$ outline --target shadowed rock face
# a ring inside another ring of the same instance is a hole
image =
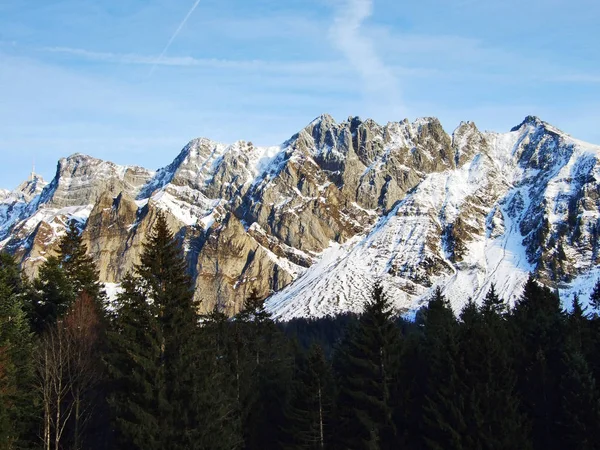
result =
[[[13,192],[0,191],[0,246],[18,256],[30,276],[54,249],[69,220],[78,220],[90,253],[96,258],[102,281],[117,284],[127,272],[133,270],[159,210],[166,211],[170,225],[182,243],[203,311],[211,310],[216,304],[230,315],[238,311],[252,289],[265,296],[278,292],[271,304],[281,317],[361,308],[363,295],[375,279],[385,279],[400,308],[410,308],[437,284],[452,285],[452,280],[467,270],[481,292],[501,271],[489,252],[495,242],[505,241],[505,250],[518,245],[524,256],[514,267],[519,271],[535,270],[547,283],[569,283],[590,270],[599,258],[597,148],[576,141],[533,116],[506,134],[480,132],[472,122],[462,122],[450,137],[435,117],[382,125],[355,117],[340,123],[323,114],[279,147],[263,148],[241,141],[228,146],[205,139],[191,140],[170,165],[154,173],[140,167],[123,167],[80,154],[59,160],[56,176],[48,186],[41,179],[25,183]],[[341,300],[335,289],[355,297],[357,302]],[[333,263],[323,266],[334,250],[340,252]],[[511,296],[516,285],[506,284],[504,292]],[[305,299],[319,298],[319,308]],[[321,270],[323,285],[315,273]]]

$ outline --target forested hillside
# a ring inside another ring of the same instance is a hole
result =
[[[563,311],[558,295],[529,278],[519,299],[510,307],[496,292],[493,285],[481,303],[467,301],[463,310],[454,312],[439,288],[411,322],[394,316],[391,300],[376,283],[362,314],[275,323],[259,295],[249,295],[241,312],[229,319],[220,309],[200,315],[183,253],[164,216],[159,215],[149,239],[143,245],[140,263],[124,279],[119,297],[109,304],[75,222],[61,240],[58,255],[47,259],[32,282],[23,277],[16,262],[6,254],[0,255],[0,449],[343,449],[600,449],[600,398],[597,381],[600,377],[600,283],[595,286],[589,310],[574,297],[569,311]]]

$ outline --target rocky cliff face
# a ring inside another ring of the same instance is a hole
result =
[[[0,192],[0,247],[18,255],[30,276],[53,250],[69,219],[79,220],[87,247],[98,263],[102,281],[116,284],[138,261],[143,242],[153,226],[158,210],[165,211],[183,246],[204,311],[217,305],[230,314],[236,313],[251,290],[272,296],[268,304],[279,318],[360,310],[373,282],[381,279],[400,310],[414,310],[435,286],[442,285],[458,308],[468,295],[483,296],[493,281],[504,295],[514,299],[528,272],[533,271],[546,283],[565,292],[583,291],[595,280],[599,249],[598,209],[600,193],[598,160],[599,148],[576,140],[532,116],[506,134],[480,132],[472,122],[461,123],[450,137],[434,117],[382,125],[352,117],[340,124],[324,114],[279,147],[263,148],[241,141],[229,146],[204,139],[192,140],[169,166],[154,172],[138,167],[122,167],[79,154],[60,160],[55,177],[49,185],[35,179],[11,193]]]

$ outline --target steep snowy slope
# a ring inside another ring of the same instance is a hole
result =
[[[69,220],[77,219],[90,252],[97,260],[101,278],[115,293],[123,276],[134,267],[159,212],[164,211],[174,232],[182,241],[203,311],[218,306],[230,314],[237,312],[252,289],[269,298],[268,307],[280,318],[361,310],[373,283],[380,279],[400,311],[413,311],[437,285],[442,287],[458,309],[470,295],[480,299],[494,282],[502,294],[513,301],[529,271],[566,295],[576,291],[585,295],[598,274],[600,222],[599,148],[576,140],[532,116],[508,133],[480,132],[472,122],[462,122],[450,137],[435,118],[379,124],[354,117],[340,123],[323,114],[279,147],[258,147],[242,140],[228,146],[204,138],[192,140],[169,165],[155,172],[139,167],[124,167],[79,154],[60,160],[54,180],[47,185],[40,179],[25,183],[13,192],[0,192],[0,248],[14,253],[31,276],[54,249]]]
[[[460,152],[469,140],[478,142],[478,152],[457,169],[430,174],[366,235],[357,237],[342,246],[335,245],[323,252],[320,260],[295,282],[269,299],[269,306],[277,318],[286,319],[301,316],[320,316],[347,311],[360,312],[373,284],[380,280],[399,311],[414,310],[428,297],[436,286],[441,286],[458,311],[470,296],[480,301],[493,282],[501,295],[514,302],[529,273],[534,272],[551,286],[559,289],[565,298],[575,291],[586,298],[597,271],[597,242],[589,242],[597,239],[599,177],[597,160],[600,148],[573,139],[535,118],[530,118],[507,134],[479,133],[472,124],[462,124],[454,133],[453,145]]]
[[[6,238],[11,230],[11,226],[16,222],[24,215],[25,211],[29,205],[42,191],[46,184],[43,179],[37,176],[22,183],[13,191],[3,190],[0,193],[0,241]]]

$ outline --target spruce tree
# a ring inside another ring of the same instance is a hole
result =
[[[421,436],[423,447],[431,449],[459,449],[466,448],[464,439],[466,435],[467,427],[464,406],[466,400],[463,382],[460,378],[458,324],[448,301],[442,293],[440,288],[437,288],[422,314],[423,342],[421,349],[424,353],[426,368],[423,381],[425,388],[422,415],[422,425]]]
[[[129,277],[119,303],[112,340],[114,347],[120,348],[110,363],[112,372],[116,374],[116,383],[127,383],[132,376],[140,381],[139,401],[133,397],[120,400],[117,394],[113,396],[113,402],[123,441],[129,439],[131,445],[142,445],[145,437],[140,434],[145,429],[150,446],[154,448],[193,449],[199,444],[192,439],[200,425],[193,402],[198,388],[196,349],[198,324],[197,305],[194,301],[191,280],[187,273],[187,266],[179,245],[169,228],[163,214],[159,213],[152,233],[142,252],[140,264],[136,268],[135,277]],[[143,342],[146,349],[139,348]]]
[[[167,380],[167,397],[173,415],[165,418],[174,434],[171,448],[189,448],[188,435],[196,425],[191,409],[190,400],[194,385],[194,358],[196,337],[198,322],[197,305],[194,300],[191,279],[187,273],[187,264],[178,243],[169,229],[165,216],[160,212],[152,234],[141,256],[141,264],[135,269],[141,281],[142,289],[146,296],[155,306],[161,331],[161,347],[160,364],[164,367]]]
[[[37,333],[41,333],[49,327],[56,323],[57,319],[64,315],[76,297],[75,290],[72,281],[67,275],[65,271],[62,267],[60,261],[57,257],[51,256],[47,260],[40,268],[38,276],[33,282],[33,288],[31,294],[31,304],[30,319],[32,327]]]
[[[241,448],[243,441],[240,416],[238,412],[234,379],[229,362],[229,345],[231,325],[226,315],[220,312],[216,306],[210,313],[203,316],[196,344],[198,359],[195,388],[192,401],[197,419],[202,426],[192,431],[192,440],[197,443],[194,448],[221,450],[227,450]]]
[[[587,321],[584,335],[582,339],[582,351],[585,356],[594,379],[599,380],[600,378],[600,353],[600,293],[600,278],[596,284],[590,296],[590,301],[591,313],[587,314]],[[572,329],[573,320],[569,319]]]
[[[94,299],[99,302],[104,299],[104,293],[93,258],[87,254],[87,247],[83,242],[81,233],[76,220],[70,220],[66,233],[60,240],[58,258],[63,269],[67,277],[71,282],[76,295],[78,295],[84,291]]]
[[[556,435],[560,439],[559,448],[589,450],[600,448],[600,399],[595,380],[582,353],[567,344],[562,356],[562,366],[559,387],[561,393],[556,425],[557,429]]]
[[[148,302],[136,279],[129,275],[124,278],[121,285],[122,289],[115,302],[116,310],[108,335],[110,346],[110,350],[106,358],[109,374],[112,380],[112,387],[109,401],[115,422],[116,437],[118,448],[158,450],[165,448],[168,443],[165,439],[164,418],[170,412],[167,407],[165,369],[160,364],[162,334],[158,321],[155,305]]]
[[[330,447],[331,428],[333,400],[332,395],[333,379],[330,366],[320,345],[314,343],[307,353],[299,351],[293,393],[288,412],[288,432],[290,436],[289,443],[285,448],[294,449],[324,449]]]
[[[594,310],[597,315],[600,311],[600,279],[598,279],[595,284],[593,289],[590,295],[590,304]]]
[[[581,352],[587,357],[591,358],[594,356],[591,352],[594,346],[591,325],[587,312],[587,308],[582,305],[577,294],[574,293],[571,310],[567,315],[567,335],[564,337],[569,340],[573,347],[577,350]]]
[[[100,360],[107,347],[106,334],[107,315],[105,294],[94,259],[87,253],[87,248],[83,241],[78,221],[73,219],[69,221],[66,232],[60,239],[57,257],[60,270],[68,283],[74,297],[65,301],[65,306],[74,307],[79,311],[79,316],[83,310],[89,318],[94,317],[98,322],[95,327],[94,345],[88,349],[93,353],[87,357]],[[104,418],[108,413],[107,396],[103,370],[101,365],[94,367],[94,377],[94,386],[86,388],[84,393],[78,391],[74,396],[77,405],[94,405],[93,415],[85,413],[86,418],[79,417],[78,407],[75,409],[70,432],[72,436],[74,446],[89,445],[93,442],[98,447],[108,433],[109,422]],[[78,340],[77,346],[81,347],[87,338]],[[60,312],[59,317],[63,316],[64,312]]]
[[[85,291],[96,302],[98,313],[103,321],[105,316],[104,306],[105,294],[94,262],[91,256],[87,255],[87,249],[84,243],[76,220],[70,220],[65,236],[61,237],[59,244],[58,255],[49,257],[41,267],[38,275],[33,284],[33,289],[31,293],[31,304],[30,319],[35,330],[40,333],[49,326],[55,323],[57,319],[63,316],[77,297]]]
[[[496,291],[495,284],[492,283],[488,292],[483,300],[481,309],[484,314],[488,316],[492,315],[496,317],[500,316],[507,312],[507,306],[504,300],[498,296]]]
[[[526,419],[520,410],[518,397],[515,390],[516,377],[509,345],[511,338],[503,316],[503,302],[491,288],[483,303],[481,312],[473,301],[469,301],[460,315],[461,320],[459,334],[460,344],[460,363],[458,367],[460,379],[464,388],[466,431],[464,438],[467,448],[505,449],[510,448],[526,449],[530,447]]]
[[[516,365],[518,377],[517,390],[521,398],[522,410],[531,421],[534,448],[547,450],[560,447],[559,433],[556,423],[560,407],[559,376],[560,372],[563,340],[565,336],[565,319],[558,296],[547,288],[540,285],[530,276],[524,287],[523,293],[512,312],[511,321],[514,327]]]
[[[245,300],[243,310],[233,318],[232,357],[232,369],[235,380],[236,392],[244,437],[244,449],[260,449],[275,445],[280,445],[284,440],[285,413],[289,396],[292,373],[292,363],[287,343],[282,333],[277,327],[270,314],[265,308],[264,300],[254,292]]]
[[[394,322],[392,308],[380,285],[376,285],[357,326],[348,334],[336,352],[336,372],[339,388],[337,403],[339,414],[335,434],[339,441],[336,445],[343,448],[370,449],[398,449],[399,439],[394,412],[397,408],[397,382],[399,370],[399,358],[401,341],[399,331]]]
[[[32,336],[24,309],[24,298],[22,290],[22,284],[17,264],[11,256],[1,252],[0,257],[0,449],[9,449],[26,447],[29,433],[35,409],[34,398],[32,394],[33,372],[32,356],[33,346]]]

